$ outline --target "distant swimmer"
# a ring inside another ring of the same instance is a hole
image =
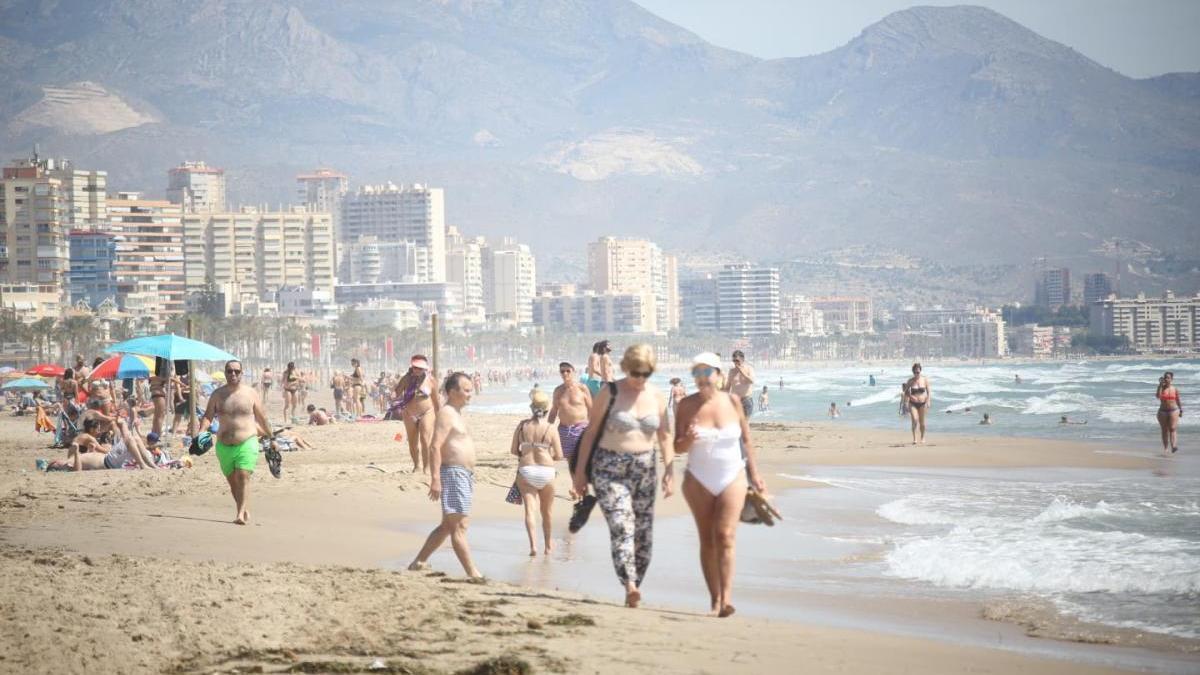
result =
[[[1168,371],[1160,378],[1155,397],[1160,401],[1157,413],[1157,420],[1160,426],[1164,455],[1168,449],[1172,455],[1178,451],[1177,430],[1183,413],[1182,404],[1179,394],[1173,382],[1173,372]]]
[[[765,412],[769,410],[769,396],[768,387],[764,385],[758,397],[758,404],[760,411]]]
[[[1014,383],[1018,385],[1022,383],[1022,380],[1019,374],[1015,374],[1014,379]]]
[[[828,416],[831,418],[835,418],[840,417],[840,413],[837,407],[836,402],[831,402],[828,412]]]
[[[914,363],[912,367],[913,376],[906,382],[906,394],[909,402],[913,444],[924,444],[926,432],[926,415],[932,400],[931,395],[931,387],[927,379],[922,373],[922,367],[920,363]],[[918,439],[918,429],[920,434]]]
[[[1085,425],[1088,423],[1087,420],[1081,421],[1070,420],[1067,415],[1062,415],[1059,422],[1060,425]]]
[[[981,425],[992,425],[992,421],[988,413],[984,413],[980,422],[978,423]]]
[[[782,377],[781,377],[779,381],[779,389],[782,390],[783,390],[784,386],[784,381]]]
[[[876,386],[876,381],[875,377],[872,373],[870,376],[869,374],[869,386],[873,387]]]

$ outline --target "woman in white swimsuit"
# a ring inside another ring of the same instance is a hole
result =
[[[766,485],[759,473],[747,421],[740,399],[719,389],[721,360],[715,353],[703,353],[694,357],[692,371],[699,392],[683,399],[679,405],[675,441],[676,452],[688,454],[688,463],[682,488],[683,495],[693,513],[699,536],[702,571],[709,590],[712,610],[718,617],[728,617],[736,611],[731,601],[735,558],[735,531],[746,499],[747,482],[760,492],[766,493]]]
[[[544,541],[544,552],[548,555],[552,551],[551,524],[551,515],[555,491],[553,481],[556,475],[554,463],[564,459],[557,429],[546,421],[550,406],[550,397],[542,390],[535,390],[531,395],[531,417],[519,423],[514,433],[511,452],[519,458],[517,486],[521,494],[524,508],[525,525],[529,541],[531,558],[537,554],[534,535],[535,523],[535,511],[540,509]]]

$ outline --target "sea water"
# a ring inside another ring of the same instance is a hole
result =
[[[1015,598],[1051,604],[1063,615],[1091,623],[1188,640],[1200,639],[1200,456],[1195,455],[1191,416],[1185,416],[1180,431],[1181,454],[1155,459],[1155,469],[1136,471],[1069,469],[927,469],[872,467],[797,467],[791,476],[821,482],[824,488],[787,491],[777,497],[787,519],[772,529],[743,527],[739,533],[738,586],[752,592],[792,591],[864,597]],[[1155,386],[1163,371],[1172,370],[1187,409],[1191,384],[1200,383],[1200,360],[926,366],[934,401],[928,422],[933,441],[938,433],[1017,435],[1094,442],[1098,451],[1158,455]],[[841,415],[835,423],[895,429],[901,441],[908,436],[908,420],[898,415],[900,385],[910,373],[903,367],[848,366],[805,369],[759,368],[759,380],[769,385],[770,409],[754,415],[754,421],[826,421],[829,402],[837,402]],[[595,584],[612,581],[603,521],[597,512],[598,526],[591,526],[543,567],[519,562],[520,525],[479,527],[481,543],[496,555],[513,548],[510,571],[500,575],[516,581],[596,592]],[[681,552],[695,547],[691,518],[666,519],[656,525],[656,545],[671,552],[655,556],[674,569],[655,571],[657,591],[682,603],[704,595],[697,565]],[[491,412],[525,413],[528,382],[490,389],[477,406]],[[991,427],[977,424],[985,411],[995,420]],[[659,372],[657,381],[687,373]],[[1062,415],[1079,424],[1059,424]]]

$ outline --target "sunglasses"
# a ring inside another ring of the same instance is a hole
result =
[[[243,370],[237,370],[225,369],[224,373],[229,374],[242,374]]]
[[[653,371],[631,371],[629,374],[630,377],[641,378],[643,379],[648,378],[653,374]]]
[[[703,368],[697,368],[692,370],[692,374],[694,378],[698,378],[707,377],[711,376],[715,371],[715,369],[711,367],[705,367]]]
[[[568,375],[572,373],[574,371],[570,370],[560,370],[560,375]]]

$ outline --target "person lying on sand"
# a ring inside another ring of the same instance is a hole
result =
[[[61,470],[65,468],[75,471],[111,469],[120,469],[132,460],[139,468],[145,469],[156,468],[154,458],[138,436],[130,431],[124,421],[117,422],[118,435],[111,447],[96,440],[95,434],[98,423],[94,420],[89,420],[85,425],[83,432],[77,435],[69,447],[67,461],[57,460],[50,463],[48,470]]]

